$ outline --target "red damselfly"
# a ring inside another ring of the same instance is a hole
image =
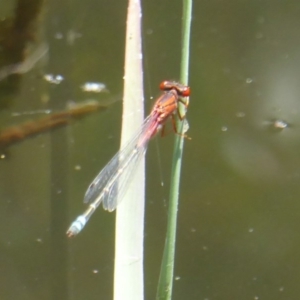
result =
[[[178,109],[178,102],[181,102],[187,109],[188,105],[188,97],[190,94],[190,89],[189,87],[174,81],[164,81],[159,85],[163,93],[156,101],[150,114],[143,122],[142,126],[129,142],[118,152],[100,172],[89,186],[84,197],[84,203],[89,203],[88,209],[73,222],[67,232],[67,236],[70,237],[77,235],[83,228],[98,206],[102,203],[105,210],[111,211],[115,210],[125,193],[132,177],[139,163],[146,152],[149,140],[162,128],[167,120],[171,117],[174,131],[179,134],[176,127],[175,116],[177,111],[180,120],[185,122],[184,125],[188,125],[185,119],[185,115],[181,116]]]

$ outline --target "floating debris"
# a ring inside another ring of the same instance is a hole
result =
[[[247,115],[245,113],[240,111],[241,112],[237,112],[236,115],[236,117],[241,118],[245,117]]]
[[[81,90],[85,92],[99,93],[104,92],[109,92],[109,91],[104,83],[96,82],[86,82],[81,86]]]
[[[55,84],[60,84],[64,79],[65,78],[61,75],[45,74],[44,77],[45,80],[50,83]]]
[[[266,126],[267,129],[272,132],[281,132],[281,131],[290,127],[291,127],[291,124],[281,119],[270,119],[272,120],[267,120],[263,122],[263,125]]]

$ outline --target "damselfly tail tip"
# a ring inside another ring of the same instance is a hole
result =
[[[74,237],[77,233],[75,234],[73,230],[69,229],[66,233],[67,237],[70,238]]]
[[[77,226],[72,224],[66,233],[66,234],[68,238],[72,238],[76,236],[81,231]]]
[[[66,233],[68,238],[71,238],[78,234],[81,231],[80,228],[78,228],[76,221],[72,223],[72,224]]]
[[[83,228],[85,225],[87,221],[86,217],[82,215],[81,215],[73,222],[67,231],[66,234],[69,238],[76,236]]]

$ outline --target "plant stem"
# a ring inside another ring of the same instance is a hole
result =
[[[171,175],[171,182],[169,202],[169,206],[167,230],[167,234],[160,275],[156,300],[170,300],[172,296],[173,279],[174,273],[175,249],[176,237],[177,217],[179,198],[179,193],[180,177],[184,139],[181,135],[176,135],[174,145],[173,159]],[[190,33],[192,6],[192,0],[183,0],[183,26],[182,47],[181,70],[181,83],[186,84],[188,83],[189,64]],[[183,122],[177,121],[176,125],[179,132],[183,134]],[[180,109],[181,116],[186,114],[181,112],[185,108],[181,107]]]
[[[117,208],[116,227],[115,262],[114,285],[114,300],[142,300],[144,296],[143,277],[143,245],[144,223],[144,160],[139,166],[122,202]],[[122,131],[122,138],[121,147],[125,145],[137,128],[142,124],[143,118],[143,77],[142,66],[141,27],[141,8],[140,1],[136,0],[130,0],[128,8],[126,35],[125,69],[124,84],[123,114]]]

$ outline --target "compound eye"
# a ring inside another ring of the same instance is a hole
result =
[[[165,81],[161,82],[159,88],[161,89],[159,90],[165,91],[170,89],[170,81]]]
[[[190,87],[186,86],[185,88],[181,90],[181,94],[183,97],[187,97],[190,96]]]

